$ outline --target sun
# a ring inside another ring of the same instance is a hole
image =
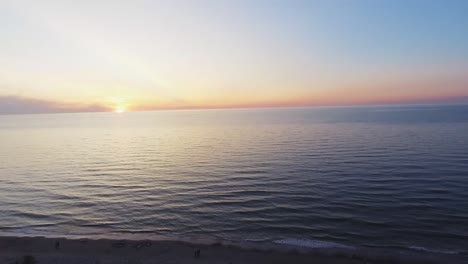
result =
[[[121,105],[117,105],[114,110],[115,113],[124,113],[125,111],[125,107]]]
[[[129,104],[125,99],[117,97],[112,97],[108,99],[108,106],[112,109],[114,113],[123,113],[128,111]]]

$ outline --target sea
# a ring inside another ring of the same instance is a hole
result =
[[[34,236],[147,238],[160,237],[198,237],[231,241],[263,242],[310,247],[357,247],[410,250],[448,254],[468,254],[468,105],[400,105],[394,106],[284,108],[271,109],[179,110],[145,112],[0,115],[0,235]]]

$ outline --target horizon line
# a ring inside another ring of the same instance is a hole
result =
[[[393,102],[388,103],[378,103],[356,104],[338,104],[316,105],[284,105],[270,106],[266,105],[252,106],[199,106],[201,107],[194,106],[180,107],[145,109],[138,109],[126,111],[122,113],[117,113],[109,108],[109,110],[97,111],[66,111],[46,112],[4,113],[0,113],[0,116],[32,115],[70,114],[102,113],[111,113],[120,114],[131,113],[146,112],[169,111],[180,111],[203,110],[222,110],[263,109],[278,109],[301,108],[343,108],[366,107],[387,107],[410,106],[421,106],[419,107],[428,106],[468,106],[468,102]]]

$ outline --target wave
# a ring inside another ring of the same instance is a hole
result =
[[[354,249],[356,248],[351,246],[329,241],[317,240],[299,239],[287,238],[285,239],[275,240],[274,243],[279,244],[283,244],[287,245],[304,247],[311,248],[331,248],[350,249]]]
[[[449,255],[457,254],[461,254],[464,252],[457,251],[441,250],[429,249],[425,247],[415,246],[410,246],[412,247],[407,247],[412,250],[427,252],[429,253],[446,254],[451,254]]]

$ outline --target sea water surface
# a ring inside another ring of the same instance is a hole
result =
[[[158,235],[218,238],[237,241],[274,241],[278,243],[329,246],[339,245],[440,251],[448,253],[468,251],[468,106],[395,106],[384,107],[209,110],[190,110],[123,113],[96,113],[0,116],[0,235],[11,234],[50,235],[60,236],[79,235],[88,237],[107,235],[152,237]]]

